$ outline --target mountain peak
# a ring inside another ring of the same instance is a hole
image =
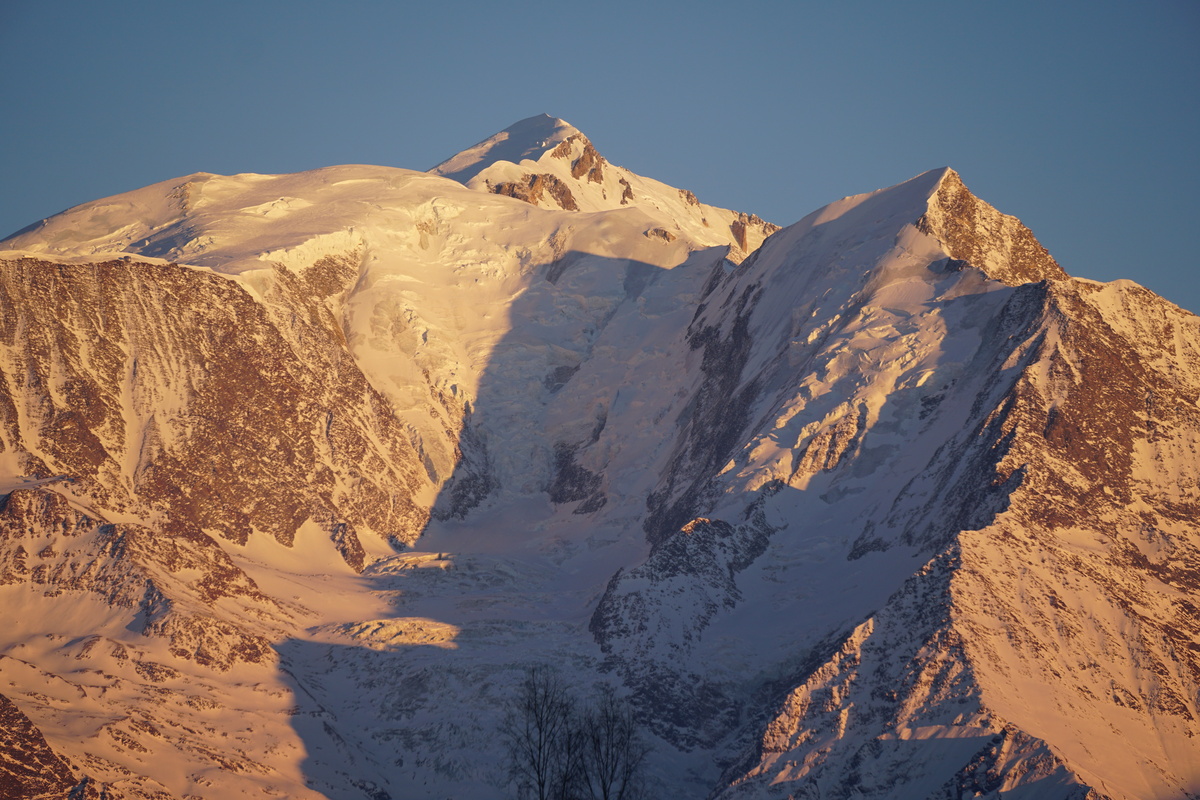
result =
[[[957,172],[946,166],[918,177],[936,178],[936,184],[929,197],[928,210],[916,223],[920,230],[939,239],[948,254],[954,259],[966,262],[984,271],[989,277],[1010,285],[1047,280],[1061,280],[1070,277],[1023,223],[1015,217],[1004,214],[971,193]]]
[[[511,197],[548,210],[596,212],[636,207],[648,217],[646,235],[669,243],[682,234],[700,247],[730,246],[730,259],[738,263],[779,227],[750,214],[702,204],[692,192],[672,187],[609,163],[582,132],[563,120],[544,114],[524,119],[429,169],[429,174],[449,178],[476,190]]]
[[[517,164],[524,160],[536,161],[543,155],[569,137],[580,134],[579,130],[565,121],[546,114],[540,114],[520,121],[458,153],[429,170],[431,174],[447,177],[465,184],[488,166],[499,161],[505,161]]]

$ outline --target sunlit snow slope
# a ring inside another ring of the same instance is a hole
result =
[[[449,177],[476,189],[519,198],[544,208],[591,211],[638,207],[661,224],[647,233],[672,242],[679,235],[698,245],[731,246],[730,259],[740,261],[779,227],[750,214],[714,207],[700,202],[692,192],[671,187],[607,162],[582,133],[562,120],[543,115],[523,120],[431,169],[430,173]]]
[[[582,695],[607,685],[632,701],[652,745],[649,794],[663,798],[1169,798],[1200,794],[1200,319],[1133,284],[1071,280],[1024,226],[972,196],[955,172],[940,168],[879,192],[841,199],[784,230],[611,165],[575,127],[547,116],[526,119],[425,172],[351,165],[291,175],[192,175],[68,210],[3,242],[0,258],[0,594],[10,621],[0,639],[0,788],[17,796],[435,798],[513,797],[496,728],[526,667],[550,663]]]

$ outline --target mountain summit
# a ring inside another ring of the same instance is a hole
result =
[[[522,120],[469,148],[460,152],[428,171],[466,184],[480,172],[500,160],[518,165],[525,160],[536,162],[545,154],[570,137],[580,135],[580,131],[566,121],[543,114]]]
[[[1061,280],[1068,277],[1054,259],[1036,239],[1031,231],[1015,218],[1001,213],[972,194],[956,172],[947,168],[941,172],[935,193],[931,196],[928,210],[917,222],[917,227],[940,240],[952,258],[984,270],[991,277],[1012,285],[1045,280]]]
[[[653,235],[672,239],[680,235],[702,246],[731,246],[730,259],[740,261],[779,227],[753,215],[702,204],[691,191],[674,188],[609,163],[582,132],[562,120],[543,115],[526,119],[461,152],[429,171],[453,179],[475,189],[515,197],[543,208],[593,212],[636,207],[661,223]]]
[[[1020,222],[977,199],[951,169],[936,169],[877,192],[843,198],[782,229],[609,164],[577,129],[547,116],[523,121],[427,172],[357,165],[286,175],[190,175],[73,208],[4,241],[0,259],[0,600],[9,612],[0,640],[0,788],[16,796],[124,797],[487,798],[513,795],[500,728],[530,667],[551,667],[581,701],[608,695],[628,704],[649,744],[647,795],[665,798],[1061,798],[1115,800],[1200,796],[1200,320],[1133,283],[1071,279]]]

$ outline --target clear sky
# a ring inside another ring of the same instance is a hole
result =
[[[896,183],[928,169],[952,165],[977,195],[1026,222],[1070,274],[1104,280],[1129,277],[1200,313],[1200,261],[1193,247],[1200,221],[1200,3],[1195,0],[1008,2],[704,2],[434,1],[73,2],[1,0],[0,16],[0,236],[79,203],[190,173],[290,172],[347,162],[423,169],[524,117],[547,112],[580,127],[611,162],[694,192],[703,200],[788,225],[828,201]]]

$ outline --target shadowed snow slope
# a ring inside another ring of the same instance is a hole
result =
[[[1200,794],[1200,607],[1200,320],[1128,281],[1103,284],[1069,278],[1023,225],[972,196],[954,171],[939,168],[894,187],[837,201],[783,230],[610,165],[574,127],[545,115],[520,122],[427,172],[349,165],[290,175],[192,175],[74,208],[3,242],[0,263],[0,592],[11,622],[0,638],[0,710],[7,718],[0,787],[121,797],[490,798],[512,794],[497,728],[527,666],[550,663],[582,697],[608,685],[630,700],[653,746],[649,794],[666,798],[1169,798]]]

